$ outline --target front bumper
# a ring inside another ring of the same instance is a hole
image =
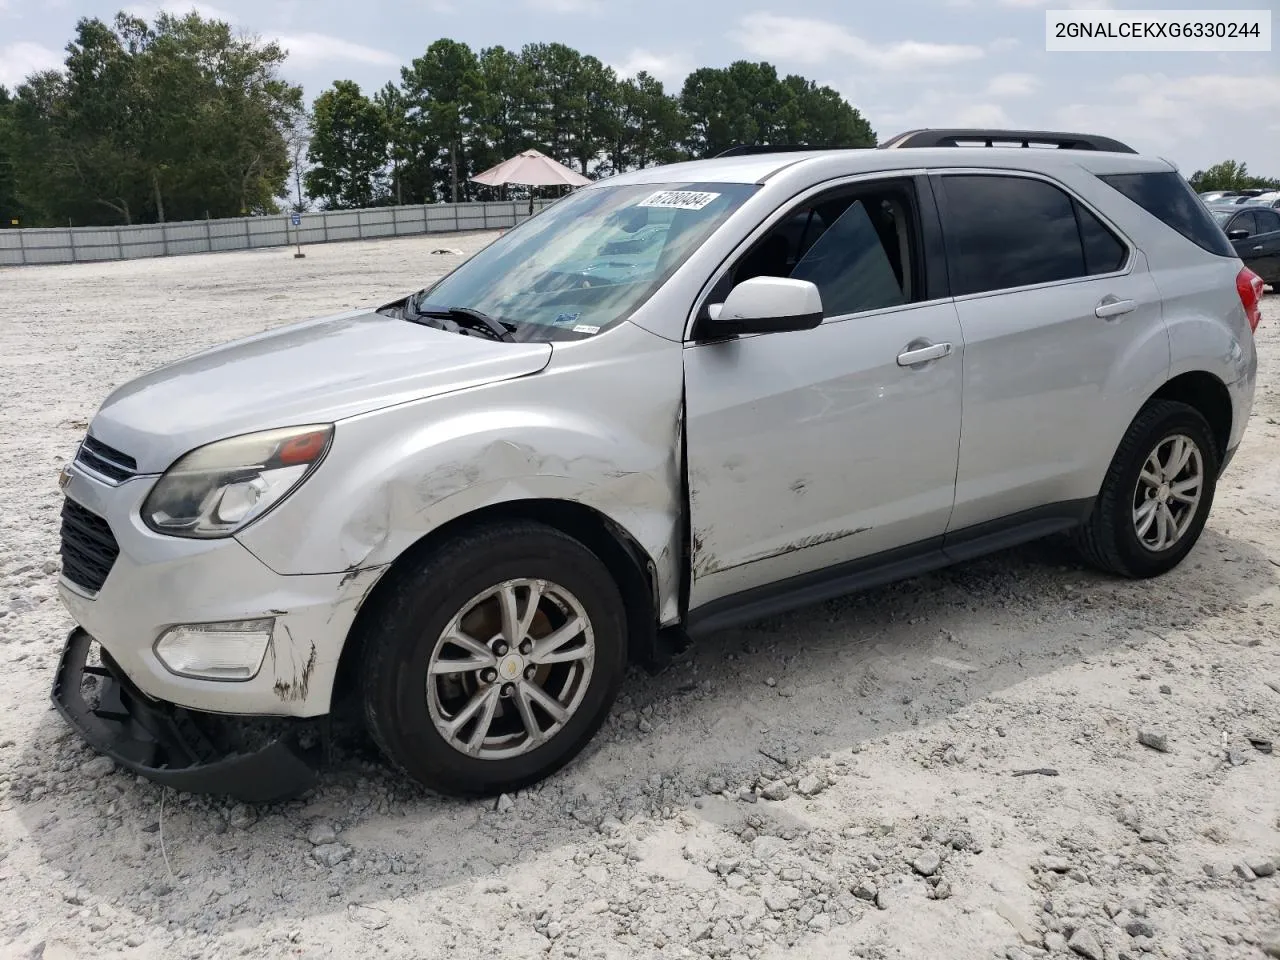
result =
[[[131,772],[161,784],[188,792],[226,795],[250,804],[292,799],[312,787],[322,755],[318,725],[313,722],[275,718],[231,718],[191,710],[145,696],[130,681],[105,649],[101,648],[102,668],[87,665],[93,639],[80,627],[70,633],[54,679],[51,698],[62,715],[93,748]]]
[[[62,574],[59,594],[73,619],[106,650],[122,675],[145,696],[198,711],[233,714],[313,717],[327,714],[342,648],[362,601],[383,571],[383,567],[320,575],[283,575],[269,568],[234,538],[201,541],[161,536],[147,529],[140,520],[140,506],[155,479],[140,477],[114,487],[104,484],[73,464],[69,470],[65,496],[107,523],[118,545],[118,555],[97,592],[88,592]],[[170,626],[265,618],[275,618],[274,636],[258,675],[243,681],[197,679],[172,673],[155,654],[154,643]]]

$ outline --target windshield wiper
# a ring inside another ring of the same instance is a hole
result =
[[[505,323],[481,311],[465,307],[433,307],[429,305],[419,305],[416,297],[411,297],[405,304],[406,319],[427,318],[452,320],[457,326],[477,330],[503,342],[515,342],[513,332],[516,328],[514,324]]]

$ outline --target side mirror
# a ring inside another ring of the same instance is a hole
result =
[[[1230,241],[1237,241],[1247,239],[1250,235],[1247,229],[1233,229],[1228,232],[1227,236]]]
[[[735,286],[721,305],[712,305],[708,310],[709,318],[698,324],[698,339],[716,339],[755,333],[773,333],[812,329],[820,325],[823,319],[823,309],[819,290],[813,282],[781,278],[762,276],[749,279]]]

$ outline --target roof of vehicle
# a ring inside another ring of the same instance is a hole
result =
[[[794,151],[714,158],[646,168],[610,177],[597,182],[610,185],[693,182],[755,184],[763,183],[783,169],[825,158],[841,157],[843,173],[852,174],[890,170],[953,167],[997,167],[1026,170],[1050,170],[1059,165],[1074,164],[1098,174],[1165,171],[1173,169],[1167,161],[1137,155],[1086,150],[1004,147],[929,147],[885,150],[871,148],[861,149]]]

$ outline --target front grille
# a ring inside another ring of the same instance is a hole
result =
[[[119,554],[118,544],[106,521],[69,498],[63,501],[60,554],[62,562],[63,575],[72,583],[94,594],[100,590]]]
[[[82,441],[75,458],[76,462],[97,474],[118,483],[130,479],[137,474],[137,464],[135,459],[95,439],[87,434]]]

